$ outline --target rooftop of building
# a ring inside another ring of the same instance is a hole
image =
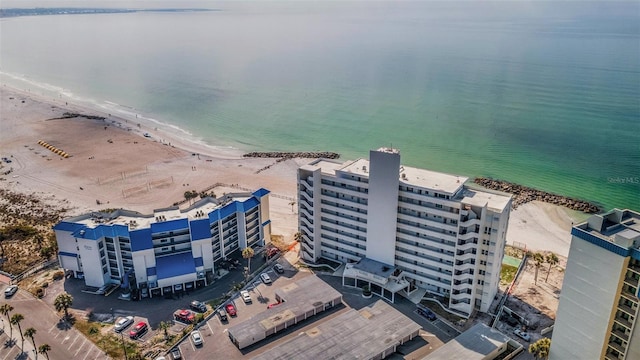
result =
[[[630,210],[613,209],[607,213],[592,215],[587,221],[574,226],[572,230],[572,235],[578,235],[583,233],[604,241],[603,244],[612,243],[626,249],[640,249],[640,213]]]
[[[275,328],[293,318],[301,316],[310,311],[334,300],[342,298],[342,294],[320,279],[314,276],[308,276],[275,291],[276,295],[286,301],[273,308],[258,314],[251,318],[239,324],[232,326],[228,330],[231,335],[241,343],[245,343],[254,338],[259,338],[271,329]]]
[[[486,205],[488,209],[497,212],[502,212],[510,203],[511,199],[511,195],[504,193],[500,193],[496,191],[479,190],[465,187],[462,193],[462,203],[474,206],[483,207]]]
[[[493,329],[482,323],[478,323],[424,358],[422,360],[481,360],[486,359],[487,356],[506,343],[509,342],[510,338],[497,330]]]
[[[166,222],[173,220],[184,219],[194,220],[199,219],[205,219],[213,212],[224,207],[233,202],[244,203],[251,199],[252,206],[257,204],[253,197],[260,197],[265,194],[268,194],[268,190],[260,189],[253,193],[239,193],[227,194],[218,198],[208,197],[202,198],[186,209],[181,209],[177,206],[168,207],[154,210],[153,214],[143,214],[135,211],[120,209],[110,212],[93,212],[62,220],[63,223],[72,223],[83,226],[90,229],[95,228],[100,225],[122,225],[126,226],[131,230],[143,228],[149,228],[152,224]]]
[[[365,307],[359,311],[352,309],[309,330],[300,334],[291,340],[269,350],[254,358],[254,360],[281,359],[364,359],[375,358],[391,347],[400,344],[400,340],[418,332],[422,327],[382,300],[380,300],[369,307]]]

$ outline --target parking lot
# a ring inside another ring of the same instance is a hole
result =
[[[380,298],[374,297],[368,299],[362,298],[360,289],[350,289],[341,287],[341,277],[324,276],[320,278],[343,294],[343,305],[337,306],[330,310],[319,314],[288,329],[268,337],[264,340],[241,350],[234,345],[229,338],[227,332],[228,328],[241,323],[264,311],[271,311],[268,306],[277,302],[274,294],[277,289],[308,276],[317,276],[311,273],[299,271],[285,262],[280,262],[286,266],[283,274],[277,274],[271,267],[267,272],[273,284],[264,284],[258,276],[247,288],[252,299],[251,303],[245,304],[239,294],[228,302],[232,303],[238,312],[236,317],[227,316],[228,321],[221,321],[219,316],[214,316],[197,329],[202,334],[203,344],[199,346],[194,345],[193,341],[188,337],[178,346],[185,359],[199,359],[203,360],[215,358],[234,359],[244,359],[254,357],[295,337],[300,333],[308,330],[329,319],[339,316],[352,308],[359,309],[370,305]],[[394,306],[424,328],[419,338],[403,346],[401,350],[407,354],[423,356],[436,349],[453,337],[440,329],[430,321],[414,313],[415,305],[404,299],[400,298]],[[400,359],[405,356],[395,356]]]
[[[35,338],[37,345],[45,343],[52,347],[48,354],[50,359],[78,359],[82,360],[93,359],[109,359],[105,354],[82,334],[67,323],[62,321],[57,313],[27,292],[20,289],[16,294],[9,298],[3,298],[0,302],[6,302],[15,308],[10,314],[21,313],[25,318],[20,324],[22,330],[32,327],[37,331]],[[0,328],[4,328],[4,332],[1,337],[2,341],[0,349],[0,360],[16,358],[20,353],[20,336],[18,332],[18,328],[14,326],[13,333],[13,339],[17,341],[14,346],[7,346],[10,332],[8,323],[6,319],[1,319]],[[32,345],[30,339],[25,339],[24,345],[25,351],[31,358],[35,358]],[[0,291],[4,291],[6,284],[0,284]]]

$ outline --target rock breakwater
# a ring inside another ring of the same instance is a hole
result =
[[[282,158],[286,159],[293,158],[316,158],[337,159],[341,156],[337,153],[331,152],[252,152],[248,153],[244,153],[243,157],[268,158]]]
[[[516,209],[519,205],[527,203],[535,200],[562,206],[587,213],[598,213],[601,209],[596,205],[586,201],[572,198],[539,190],[501,180],[498,180],[482,177],[474,179],[474,182],[488,189],[496,190],[512,194],[514,195],[513,202],[513,208]]]

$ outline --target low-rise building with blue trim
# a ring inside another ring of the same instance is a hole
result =
[[[166,293],[207,285],[207,275],[216,272],[215,264],[219,261],[232,256],[238,257],[241,250],[247,247],[263,247],[270,241],[269,190],[260,189],[252,193],[241,193],[227,194],[220,198],[207,197],[182,210],[177,206],[154,210],[153,214],[142,214],[134,211],[118,209],[112,212],[94,212],[63,220],[53,227],[59,248],[58,256],[62,268],[85,280],[87,286],[98,287],[115,283],[125,288],[146,288],[154,292]]]

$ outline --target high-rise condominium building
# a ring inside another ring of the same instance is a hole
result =
[[[615,209],[605,214],[592,216],[585,222],[574,226],[571,232],[572,238],[551,345],[550,359],[560,360],[569,359],[640,359],[640,323],[638,319],[640,279],[640,213],[633,211]]]
[[[464,185],[468,178],[400,165],[400,152],[388,147],[370,152],[370,160],[360,159],[353,161],[339,162],[320,159],[298,169],[298,183],[299,230],[301,234],[301,258],[315,263],[322,258],[347,263],[343,282],[348,286],[370,286],[373,293],[393,301],[396,293],[407,296],[422,289],[449,298],[449,307],[469,315],[475,308],[486,313],[497,292],[508,221],[511,208],[511,197],[505,194],[475,190]]]
[[[233,254],[237,257],[240,250],[249,247],[263,246],[270,239],[269,190],[260,189],[252,193],[228,194],[217,199],[208,197],[197,202],[187,209],[181,210],[177,207],[154,210],[153,214],[146,214],[125,210],[118,210],[108,213],[95,212],[64,220],[55,225],[54,229],[59,249],[60,267],[83,279],[88,286],[99,287],[109,284],[122,284],[126,289],[130,287],[149,290],[153,293],[162,294],[206,285],[206,273],[213,273],[216,262]]]

